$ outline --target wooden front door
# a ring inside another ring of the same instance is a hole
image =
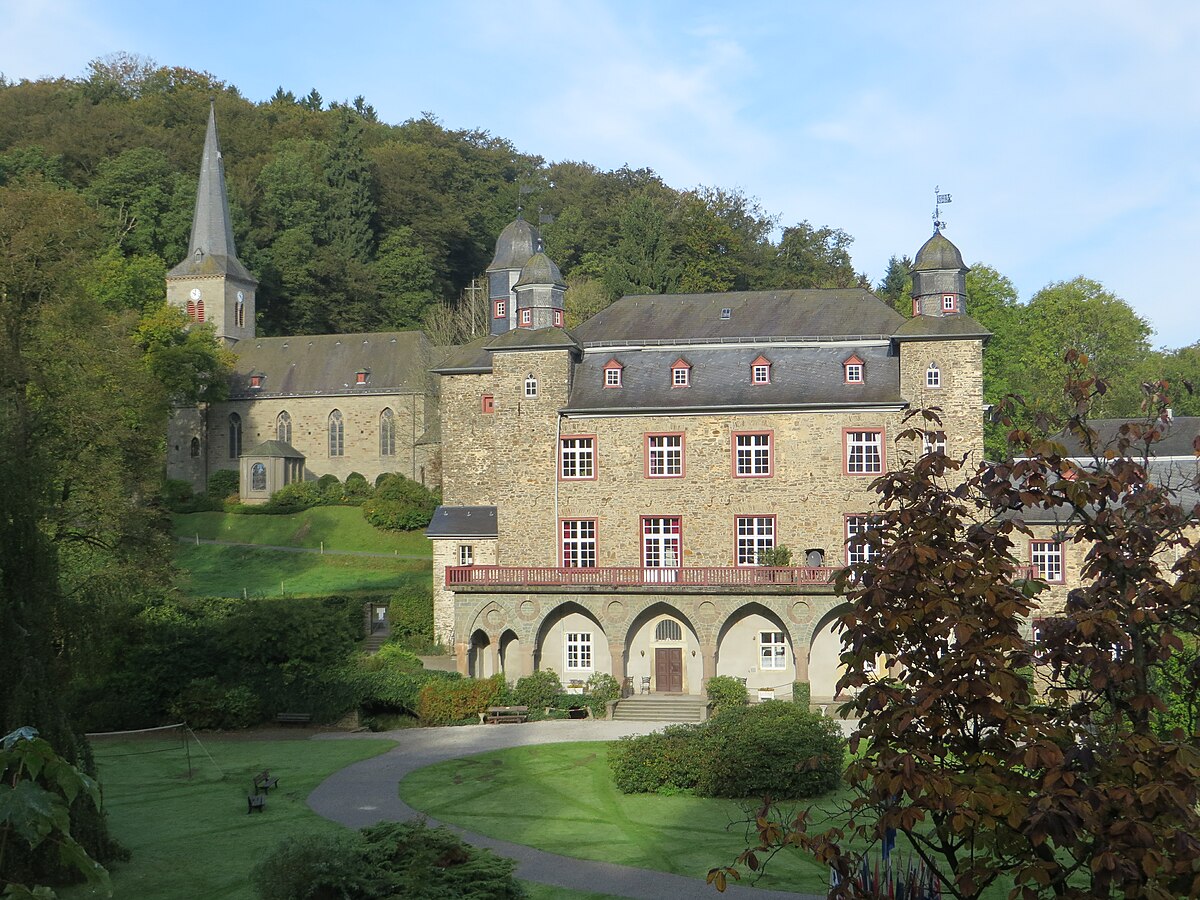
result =
[[[657,692],[668,692],[681,693],[683,689],[683,648],[655,648],[655,687]]]

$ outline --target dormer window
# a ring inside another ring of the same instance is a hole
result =
[[[927,368],[926,377],[926,386],[929,388],[938,388],[941,386],[940,371],[936,363],[931,362]]]
[[[367,385],[368,373],[364,370],[359,370],[356,374],[355,384],[358,386]]]
[[[720,318],[723,320],[731,320],[731,308],[722,308]]]
[[[252,374],[250,377],[250,388],[254,390],[261,390],[263,380],[263,376],[258,374]]]
[[[671,384],[674,388],[690,386],[690,373],[691,365],[681,358],[672,365],[671,372]]]
[[[502,300],[495,300],[493,306],[493,317],[496,319],[505,319],[507,316],[507,306],[506,301],[501,299]]]
[[[617,388],[622,386],[622,379],[623,365],[615,359],[611,359],[604,367],[604,381],[603,383],[606,388]]]
[[[563,310],[557,309],[553,309],[553,327],[559,328],[563,327],[564,320],[563,315]]]
[[[958,306],[957,295],[953,294],[943,294],[942,299],[942,306],[943,312],[957,312]]]
[[[850,357],[843,362],[844,372],[844,382],[847,384],[860,384],[864,382],[864,361],[855,355]]]
[[[760,385],[769,384],[771,380],[771,362],[763,356],[760,355],[751,365],[751,382],[755,385]]]
[[[530,327],[532,323],[532,308],[524,308],[519,311],[519,325],[522,327]]]

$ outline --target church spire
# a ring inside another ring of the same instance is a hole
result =
[[[225,274],[253,283],[257,282],[237,258],[225,182],[223,163],[216,123],[214,101],[211,105],[202,157],[195,208],[187,258],[172,270],[171,275]]]

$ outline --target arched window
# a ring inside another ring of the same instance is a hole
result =
[[[395,456],[395,420],[393,412],[390,408],[386,408],[380,413],[379,430],[380,456]]]
[[[251,490],[256,491],[265,491],[267,488],[267,477],[265,464],[255,462],[251,468]]]
[[[204,301],[201,300],[196,303],[196,321],[203,323],[205,320],[205,314]]]
[[[682,629],[679,623],[671,619],[662,619],[656,627],[655,636],[655,641],[678,641],[682,640]]]
[[[198,437],[194,437],[191,439],[190,452],[191,457],[196,458],[200,457],[201,445]]]
[[[930,388],[937,388],[941,386],[940,370],[935,362],[931,362],[927,368],[926,377],[926,386]]]
[[[335,410],[329,415],[328,426],[329,452],[330,457],[340,457],[344,455],[344,424],[343,417],[339,410]]]
[[[276,440],[291,444],[292,430],[292,424],[290,416],[287,411],[282,411],[277,415],[276,432]]]
[[[188,300],[186,307],[187,315],[189,319],[194,321],[196,318],[196,305],[194,301]]]
[[[231,413],[229,417],[229,458],[235,459],[240,457],[242,448],[242,426],[241,417],[236,413]]]

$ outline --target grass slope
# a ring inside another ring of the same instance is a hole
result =
[[[228,514],[213,512],[172,515],[173,529],[177,536],[263,545],[309,548],[320,548],[323,542],[325,549],[374,552],[431,557],[431,544],[421,531],[396,533],[377,529],[364,520],[359,507],[317,507],[294,514],[274,516]]]
[[[194,776],[189,782],[183,752],[162,741],[97,742],[95,747],[105,805],[115,837],[132,852],[131,861],[112,867],[114,897],[177,900],[225,898],[229,900],[252,900],[255,896],[248,878],[251,868],[286,836],[309,832],[341,830],[341,826],[319,817],[308,808],[304,799],[327,775],[357,761],[382,753],[395,745],[387,740],[330,741],[217,739],[200,736],[224,777],[194,743],[191,748]],[[246,798],[253,775],[266,768],[280,779],[278,787],[270,792],[265,812],[246,815]],[[83,886],[60,891],[67,900],[94,896]]]

